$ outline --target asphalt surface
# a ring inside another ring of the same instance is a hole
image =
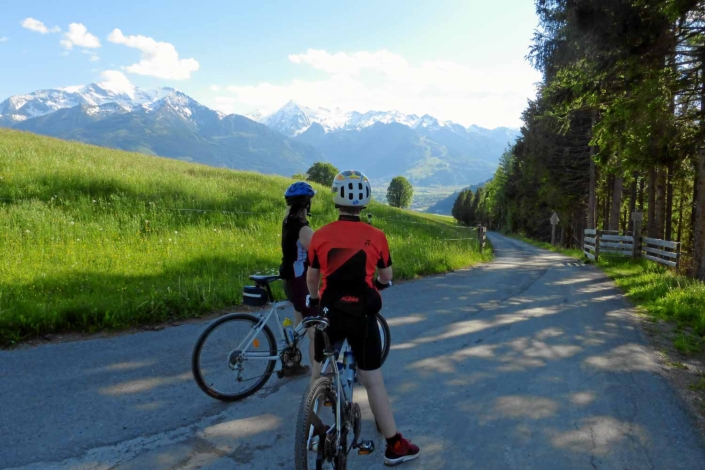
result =
[[[422,448],[422,457],[401,467],[411,469],[705,469],[705,445],[680,397],[658,371],[657,356],[648,348],[630,307],[612,283],[596,269],[568,258],[490,233],[498,257],[492,263],[442,276],[401,284],[385,292],[384,314],[391,326],[393,348],[383,369],[400,430]],[[190,376],[190,349],[205,324],[189,324],[158,331],[0,352],[0,468],[51,469],[292,469],[296,415],[308,378],[272,379],[257,395],[231,405],[214,401],[199,390]],[[356,388],[356,397],[363,409],[363,437],[376,439],[378,451],[369,456],[350,455],[349,469],[382,468],[384,441],[375,431],[363,387]]]

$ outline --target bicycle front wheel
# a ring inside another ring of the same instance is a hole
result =
[[[192,356],[192,370],[196,383],[207,395],[222,401],[230,402],[242,399],[255,393],[267,382],[276,365],[276,359],[265,359],[277,356],[277,345],[270,328],[265,324],[261,330],[255,331],[260,319],[248,314],[229,314],[215,320],[202,333],[195,344]]]
[[[331,377],[322,377],[311,383],[307,389],[300,407],[296,430],[295,453],[295,470],[339,470],[339,465],[334,464],[336,451],[335,444],[326,432],[335,424],[336,397],[333,388]]]

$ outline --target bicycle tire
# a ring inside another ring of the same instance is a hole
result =
[[[321,377],[308,386],[300,406],[299,414],[297,420],[295,440],[295,470],[309,470],[309,457],[314,454],[308,450],[308,445],[309,435],[312,425],[311,414],[315,414],[313,408],[319,398],[323,398],[328,397],[334,410],[336,409],[336,399],[335,395],[331,390],[332,381],[331,377]],[[322,446],[319,439],[318,454],[322,455],[325,451],[325,442]]]
[[[378,324],[381,328],[384,335],[385,336],[382,350],[381,363],[380,367],[384,364],[389,354],[391,345],[391,333],[387,322],[385,318],[379,313],[377,313],[377,320]]]
[[[259,323],[260,319],[250,314],[243,314],[235,313],[222,316],[211,323],[206,328],[201,334],[195,343],[192,355],[192,372],[197,385],[208,395],[216,399],[226,402],[234,402],[245,398],[257,392],[269,379],[274,370],[277,360],[271,360],[269,361],[263,374],[254,384],[253,386],[240,393],[228,394],[220,392],[210,387],[206,382],[201,372],[200,363],[200,357],[203,346],[210,335],[214,331],[220,326],[229,322],[238,321],[245,321],[255,325]],[[265,324],[262,330],[269,343],[270,356],[277,356],[277,346],[275,338],[270,328]]]

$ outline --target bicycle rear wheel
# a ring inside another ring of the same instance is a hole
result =
[[[391,344],[391,333],[389,327],[385,318],[379,313],[376,314],[377,321],[380,332],[381,339],[382,345],[382,351],[381,364],[382,366],[385,362],[389,353]]]
[[[258,359],[244,356],[243,352],[253,356],[258,355],[265,357],[277,355],[277,345],[270,328],[266,325],[258,332],[247,351],[236,350],[259,324],[259,318],[248,314],[229,314],[215,320],[201,334],[195,344],[192,356],[192,373],[197,384],[207,395],[222,401],[230,402],[242,399],[258,391],[267,381],[271,375],[276,364],[276,360]]]
[[[304,395],[300,408],[297,422],[295,446],[295,470],[342,470],[335,462],[335,444],[328,439],[326,433],[335,423],[336,400],[331,377],[322,377],[309,385]],[[326,406],[327,401],[330,406]]]

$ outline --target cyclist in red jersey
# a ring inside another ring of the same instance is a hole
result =
[[[332,186],[333,198],[339,213],[339,220],[323,227],[314,233],[309,246],[309,267],[307,275],[307,282],[310,295],[310,305],[326,312],[330,325],[327,331],[332,344],[346,338],[357,360],[361,380],[367,391],[370,406],[379,426],[387,441],[384,464],[395,465],[417,458],[419,454],[419,448],[406,439],[398,432],[380,368],[382,352],[380,335],[375,315],[381,309],[382,303],[378,289],[391,286],[392,274],[392,262],[386,235],[381,231],[360,221],[360,213],[371,201],[371,186],[366,176],[359,171],[347,170],[336,175]],[[321,363],[324,358],[322,333],[316,330],[315,347],[315,360],[312,370],[312,381],[320,377]]]

